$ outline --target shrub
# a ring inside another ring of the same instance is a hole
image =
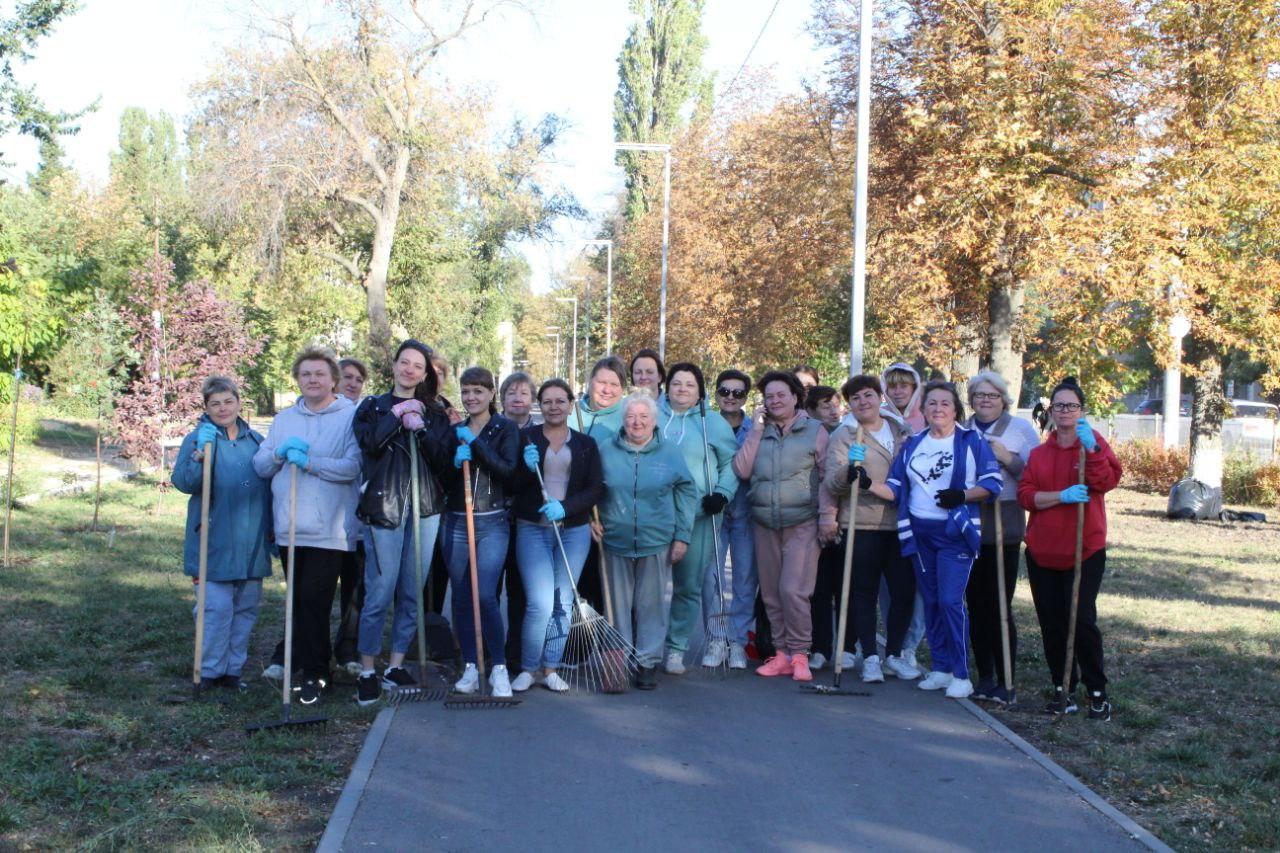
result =
[[[19,449],[34,442],[38,434],[42,412],[38,404],[26,399],[20,399],[17,408],[17,419],[16,442]],[[13,411],[11,397],[7,400],[0,400],[0,452],[8,453]],[[4,471],[0,471],[0,477],[4,476]]]
[[[1280,461],[1261,462],[1250,456],[1238,456],[1232,455],[1225,460],[1223,478],[1223,502],[1275,507],[1280,508]]]
[[[1189,469],[1189,458],[1187,448],[1164,448],[1160,439],[1140,439],[1114,444],[1113,449],[1123,468],[1122,486],[1146,493],[1167,494],[1176,482],[1186,476]]]

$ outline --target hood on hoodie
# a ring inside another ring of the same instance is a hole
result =
[[[923,384],[917,370],[908,364],[903,362],[895,362],[887,367],[882,373],[880,377],[885,399],[881,407],[882,412],[894,418],[901,423],[906,423],[911,420],[923,420],[923,415],[921,411],[921,400]],[[905,370],[913,376],[915,381],[915,389],[904,411],[899,411],[889,397],[886,376],[891,370]]]
[[[307,416],[320,416],[328,414],[348,408],[354,407],[356,404],[347,398],[339,394],[335,396],[335,400],[322,410],[314,411],[308,408],[303,397],[299,397],[294,405],[300,414]]]
[[[660,425],[659,432],[664,440],[668,440],[682,446],[686,431],[689,416],[700,417],[700,409],[696,404],[682,413],[676,413],[671,405],[668,396],[664,393],[658,397],[658,406],[660,414],[665,418],[665,422]],[[700,424],[694,429],[701,430]]]

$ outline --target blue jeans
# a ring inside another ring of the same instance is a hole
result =
[[[573,572],[574,583],[580,577],[591,543],[589,524],[560,529],[565,553],[560,553],[553,528],[519,519],[516,534],[516,551],[521,580],[525,589],[526,605],[522,633],[522,669],[531,673],[540,667],[555,669],[561,661],[571,619],[572,589],[565,567],[566,557]]]
[[[477,559],[478,594],[480,606],[483,641],[494,666],[505,665],[505,630],[498,598],[498,590],[509,541],[510,529],[507,512],[503,510],[474,516]],[[450,512],[445,516],[442,554],[450,578],[453,622],[465,662],[476,663],[477,659],[473,613],[466,517],[464,513]]]
[[[365,530],[365,597],[360,617],[357,646],[360,655],[376,656],[381,652],[383,628],[387,611],[394,601],[391,641],[391,653],[402,654],[410,648],[416,628],[417,597],[420,586],[414,566],[414,545],[409,523],[412,512],[406,512],[399,529],[384,528],[370,525]],[[440,514],[419,519],[422,561],[421,576],[425,581],[440,525]]]
[[[911,619],[901,646],[901,654],[915,653],[926,633],[924,602],[918,588],[915,594]],[[879,593],[879,601],[882,614],[889,614],[891,605],[889,587],[882,576]],[[886,625],[886,639],[888,629]]]
[[[720,529],[719,553],[717,564],[722,573],[728,556],[732,556],[731,582],[732,590],[732,599],[729,611],[730,642],[745,646],[754,620],[754,610],[758,587],[758,578],[754,556],[754,542],[752,536],[752,523],[745,508],[740,516],[729,517],[726,513],[724,522]],[[714,600],[714,575],[707,573],[709,585],[704,587],[704,601]]]
[[[250,637],[256,620],[262,585],[261,579],[223,582],[206,581],[203,644],[200,675],[204,678],[219,678],[226,675],[241,676],[246,659]]]
[[[913,558],[917,581],[917,588],[924,600],[927,632],[933,671],[952,674],[956,679],[967,679],[969,675],[967,645],[969,629],[965,598],[965,592],[976,555],[962,539],[947,534],[947,521],[916,518],[912,516],[911,527],[917,551]]]

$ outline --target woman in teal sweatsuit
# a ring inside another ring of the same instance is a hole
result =
[[[201,668],[202,688],[217,684],[232,689],[242,689],[241,677],[261,595],[262,578],[271,575],[272,508],[270,482],[257,476],[251,460],[264,438],[239,417],[241,402],[235,381],[216,375],[206,380],[202,388],[206,410],[195,430],[183,439],[171,477],[175,488],[190,495],[184,547],[184,573],[196,579],[198,570],[204,447],[213,446],[202,661]]]
[[[664,443],[676,445],[680,450],[697,490],[698,503],[686,555],[672,567],[673,589],[666,646],[665,671],[669,674],[684,674],[684,659],[701,601],[703,624],[710,627],[711,642],[705,650],[703,666],[723,665],[728,653],[724,620],[714,619],[724,607],[715,600],[718,592],[722,594],[723,584],[717,584],[712,523],[719,524],[724,508],[737,492],[738,480],[731,467],[737,444],[733,431],[721,415],[705,408],[705,382],[701,369],[690,363],[679,363],[670,368],[667,375],[667,392],[659,398],[659,432]]]

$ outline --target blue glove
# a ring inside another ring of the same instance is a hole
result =
[[[458,425],[455,430],[458,440],[468,445],[476,439],[476,435],[465,425]]]
[[[1077,504],[1088,503],[1090,499],[1087,486],[1078,484],[1061,491],[1059,495],[1060,501],[1064,504]]]
[[[309,449],[309,443],[297,436],[288,438],[275,448],[275,456],[280,459],[286,459],[289,449],[296,449],[306,453]]]
[[[561,502],[554,499],[550,499],[538,510],[550,521],[555,522],[562,521],[565,517],[565,511]]]
[[[853,444],[849,446],[848,456],[848,460],[851,465],[857,463],[865,462],[866,456],[866,446],[859,444]]]
[[[215,443],[218,436],[218,429],[216,425],[209,421],[202,421],[196,431],[196,449],[202,452],[207,444]]]
[[[286,461],[305,471],[309,465],[309,457],[305,451],[295,448],[290,448],[286,454]]]
[[[536,445],[532,444],[525,445],[523,453],[523,462],[530,471],[536,471],[540,463],[540,454]]]
[[[1076,434],[1079,440],[1086,450],[1090,452],[1097,450],[1098,446],[1097,438],[1088,422],[1082,418],[1077,423],[1076,428]]]
[[[461,468],[465,461],[470,461],[472,457],[470,449],[468,445],[464,444],[458,446],[453,460],[455,468]]]

